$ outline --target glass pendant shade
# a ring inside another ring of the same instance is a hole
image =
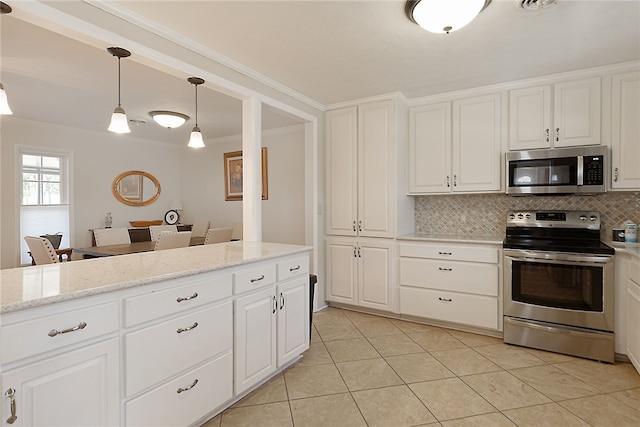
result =
[[[0,82],[0,115],[9,115],[13,114],[12,111],[9,106],[7,96],[2,84]]]
[[[426,30],[435,33],[449,33],[460,29],[468,24],[487,6],[490,1],[486,0],[419,0],[412,9],[410,17],[413,20],[421,27]]]
[[[131,133],[130,129],[128,125],[128,120],[124,110],[121,106],[117,106],[114,110],[108,130],[115,133]]]
[[[194,127],[190,135],[190,138],[188,143],[188,147],[193,148],[201,148],[205,147],[205,144],[204,144],[202,135],[198,126],[194,126]]]

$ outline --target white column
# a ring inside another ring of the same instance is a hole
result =
[[[262,241],[262,185],[261,170],[262,102],[256,97],[243,99],[243,114],[242,119],[243,127],[242,138],[243,160],[243,240],[257,242]]]

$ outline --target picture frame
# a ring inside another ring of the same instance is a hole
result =
[[[118,183],[118,192],[122,197],[124,199],[131,202],[142,202],[143,198],[143,175],[133,175],[128,175],[121,178]]]
[[[224,154],[224,167],[225,189],[225,201],[231,201],[242,200],[243,196],[243,167],[242,160],[243,156],[242,151],[228,152]],[[268,200],[268,184],[267,161],[267,147],[261,148],[262,184],[262,200]]]

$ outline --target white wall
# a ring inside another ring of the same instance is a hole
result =
[[[268,200],[262,201],[263,219],[262,241],[296,244],[305,244],[305,138],[303,125],[274,131],[265,131],[262,138],[262,145],[267,148],[268,180]],[[230,226],[237,222],[242,222],[242,201],[225,201],[224,188],[224,153],[242,149],[241,137],[227,139],[223,142],[205,141],[207,145],[204,149],[193,151],[182,151],[181,162],[182,201],[184,208],[182,222],[189,223],[199,220],[210,220],[213,226]]]
[[[70,150],[73,156],[71,167],[73,176],[71,192],[72,202],[71,247],[91,246],[90,228],[104,227],[105,213],[111,211],[113,218],[113,227],[127,227],[130,220],[162,219],[172,200],[180,198],[180,166],[179,153],[182,147],[138,139],[131,135],[117,135],[107,131],[99,132],[29,121],[3,116],[1,130],[1,185],[2,207],[1,223],[2,231],[1,268],[10,268],[18,266],[18,248],[20,240],[17,217],[19,210],[16,191],[18,187],[14,165],[16,144]],[[127,206],[116,200],[111,191],[112,182],[117,175],[128,170],[142,170],[150,173],[158,179],[161,185],[161,194],[157,201],[148,206],[140,207]]]

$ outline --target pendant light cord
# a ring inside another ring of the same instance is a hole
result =
[[[198,124],[198,92],[197,88],[198,86],[196,83],[195,88],[195,125],[197,128]]]
[[[118,106],[121,107],[121,74],[120,65],[121,59],[122,58],[118,57]]]

